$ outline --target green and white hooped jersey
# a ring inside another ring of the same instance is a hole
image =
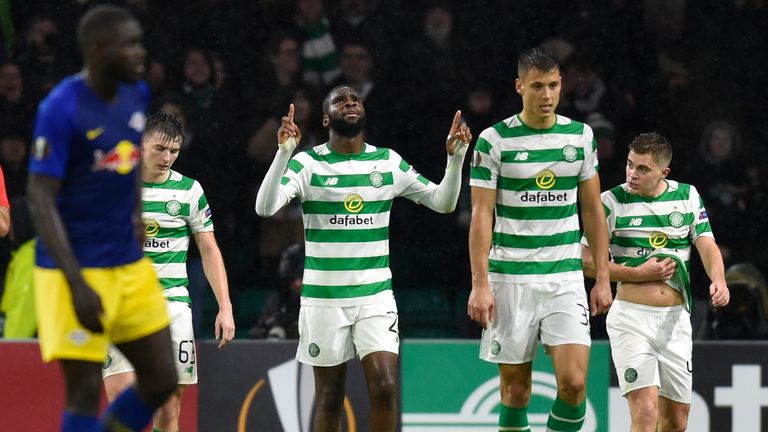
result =
[[[596,175],[598,168],[595,139],[589,126],[558,115],[554,126],[548,129],[531,129],[516,115],[483,130],[478,139],[473,156],[470,186],[497,190],[493,236],[489,259],[489,280],[493,282],[514,283],[583,281],[580,246],[580,230],[577,206],[578,183]]]
[[[171,301],[191,302],[187,288],[188,284],[186,267],[187,255],[191,233],[214,231],[210,208],[201,186],[197,181],[171,170],[168,179],[162,183],[143,183],[142,193],[143,209],[142,217],[145,227],[144,252],[152,261],[166,298]]]
[[[691,289],[689,279],[689,272],[692,246],[701,235],[714,238],[703,201],[695,187],[691,185],[666,179],[667,188],[661,195],[651,198],[629,193],[627,185],[623,184],[602,193],[601,198],[606,210],[610,239],[610,249],[614,263],[635,267],[653,257],[671,257],[677,261],[677,272],[667,283],[683,294],[686,306],[690,311],[691,301]]]
[[[297,154],[290,160],[281,181],[281,189],[289,198],[298,197],[302,205],[306,247],[305,267],[303,279],[302,304],[317,306],[351,306],[367,304],[375,300],[376,295],[392,289],[391,272],[389,266],[389,222],[393,199],[399,195],[417,203],[437,186],[418,173],[393,150],[365,144],[360,154],[340,154],[332,151],[326,143]]]

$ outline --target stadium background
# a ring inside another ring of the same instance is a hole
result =
[[[638,132],[657,130],[669,138],[675,149],[671,178],[695,184],[703,194],[716,237],[724,252],[727,265],[751,261],[764,273],[768,270],[765,236],[768,153],[768,86],[764,83],[768,62],[768,4],[762,0],[653,0],[517,1],[301,0],[201,0],[173,1],[128,0],[111,2],[129,7],[144,25],[148,62],[147,79],[153,91],[153,109],[175,109],[186,118],[188,137],[175,168],[201,182],[213,209],[216,233],[227,265],[239,339],[247,338],[267,298],[278,288],[277,263],[283,249],[302,238],[300,214],[295,206],[272,219],[258,219],[253,210],[255,192],[273,156],[275,122],[293,101],[300,106],[305,145],[320,143],[326,138],[319,121],[320,99],[333,84],[349,83],[365,92],[368,142],[395,149],[427,177],[438,181],[444,168],[443,141],[453,111],[461,108],[476,137],[484,128],[521,110],[513,84],[519,51],[541,45],[561,59],[564,85],[558,112],[591,125],[597,134],[604,187],[621,183],[627,143]],[[84,9],[102,2],[86,0],[0,0],[0,159],[13,207],[15,239],[2,241],[1,272],[15,248],[33,234],[23,216],[27,154],[36,105],[59,79],[80,69],[74,28]],[[469,289],[467,242],[469,191],[465,185],[456,213],[441,216],[403,200],[396,202],[391,225],[391,261],[404,338],[474,338],[479,328],[466,319],[465,307]],[[754,307],[766,300],[765,286],[744,291],[742,305],[733,305],[732,331],[712,331],[712,317],[704,297],[708,280],[700,267],[693,269],[694,291],[700,296],[693,322],[699,338],[765,339],[765,308],[747,317],[739,307]],[[201,338],[211,337],[216,304],[203,280],[194,282],[196,327]],[[190,262],[191,279],[202,274],[194,252]],[[602,318],[592,322],[596,338],[605,338]]]

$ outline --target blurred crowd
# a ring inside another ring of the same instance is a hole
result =
[[[767,228],[768,88],[764,83],[768,64],[768,4],[761,0],[650,0],[518,1],[342,0],[192,0],[176,1],[127,0],[111,2],[128,6],[142,22],[147,53],[147,80],[153,94],[151,110],[168,110],[182,118],[186,136],[175,169],[201,182],[213,211],[217,235],[229,273],[233,299],[283,286],[277,265],[285,248],[303,239],[300,207],[294,203],[269,220],[258,218],[253,209],[256,190],[275,153],[275,132],[290,102],[296,105],[295,121],[302,129],[304,149],[323,142],[328,136],[321,124],[321,97],[336,84],[349,84],[363,97],[367,113],[366,140],[372,144],[393,148],[427,177],[439,181],[444,170],[444,134],[456,109],[461,109],[475,136],[487,127],[519,111],[522,105],[514,89],[517,55],[521,50],[541,45],[561,60],[564,83],[558,112],[593,126],[598,143],[603,188],[622,183],[628,141],[639,132],[657,131],[669,138],[675,150],[670,178],[698,186],[706,204],[713,229],[728,265],[752,261],[759,272],[768,270],[768,250],[762,230]],[[36,105],[60,79],[81,69],[74,26],[85,9],[101,2],[86,0],[13,0],[0,3],[0,158],[13,208],[14,235],[1,246],[0,271],[7,265],[11,252],[32,235],[23,216],[27,161]],[[435,308],[458,337],[463,334],[462,308],[469,291],[467,244],[469,190],[463,190],[458,210],[451,216],[436,215],[403,200],[392,214],[391,248],[395,290],[438,292],[448,308]],[[694,268],[694,290],[704,299],[709,281],[701,268]],[[256,324],[258,311],[240,312]]]

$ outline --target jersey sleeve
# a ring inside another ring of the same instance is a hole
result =
[[[392,161],[396,166],[393,170],[393,175],[395,190],[395,196],[401,196],[419,204],[424,197],[437,187],[435,184],[417,172],[416,169],[407,162],[397,153],[390,149]]]
[[[606,219],[608,230],[609,240],[612,236],[613,232],[615,228],[615,213],[612,207],[616,202],[610,190],[601,193],[601,201],[606,215]],[[587,239],[584,233],[581,238],[581,244],[585,246],[589,246]]]
[[[695,187],[691,185],[690,190],[690,204],[694,214],[693,221],[690,227],[689,234],[692,242],[695,243],[700,236],[706,236],[715,239],[709,222],[708,215],[703,200]]]
[[[501,166],[500,159],[500,150],[494,144],[498,138],[497,132],[492,128],[488,128],[482,132],[476,143],[472,157],[470,172],[470,186],[480,187],[490,189],[496,189]]]
[[[30,173],[45,175],[61,179],[65,174],[69,158],[72,141],[75,134],[75,127],[71,106],[76,102],[70,97],[55,97],[43,101],[39,107],[35,125],[29,169]]]
[[[212,216],[212,212],[202,187],[197,181],[194,181],[192,188],[192,198],[189,203],[190,207],[190,215],[187,223],[192,233],[203,232],[209,232],[214,230]]]
[[[281,194],[287,197],[288,201],[296,197],[303,201],[309,187],[311,176],[311,158],[305,153],[299,153],[292,158],[289,162],[286,169],[281,178],[280,185]]]
[[[597,143],[590,125],[584,124],[584,128],[582,136],[582,144],[584,151],[584,162],[579,173],[578,180],[581,182],[589,179],[595,176],[599,169],[599,164],[597,154]]]

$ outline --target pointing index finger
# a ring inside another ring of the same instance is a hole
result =
[[[457,110],[452,122],[451,130],[454,131],[458,128],[461,120],[461,110]]]
[[[294,116],[294,109],[295,111],[294,105],[292,102],[289,106],[289,110],[287,116],[290,122],[293,122]]]

